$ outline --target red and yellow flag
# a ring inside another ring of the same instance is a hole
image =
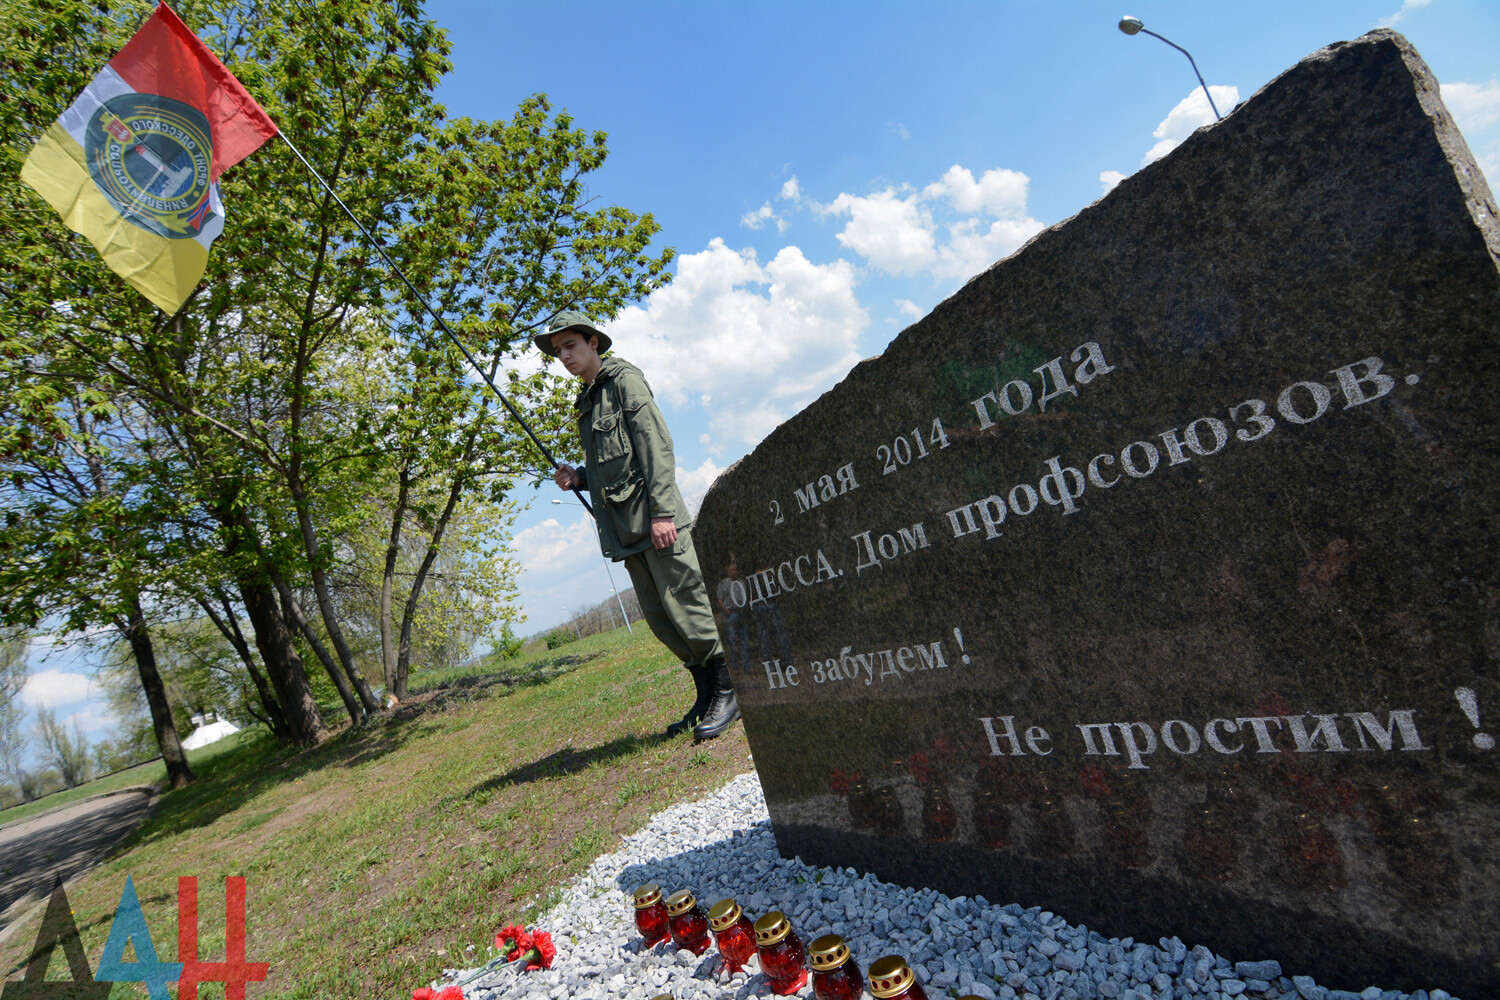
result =
[[[275,125],[243,86],[164,2],[44,135],[28,155],[19,177],[52,205],[69,228],[90,240],[108,265],[165,312],[176,313],[202,278],[211,242],[224,230],[224,209],[217,182],[222,172],[245,157],[278,132]]]

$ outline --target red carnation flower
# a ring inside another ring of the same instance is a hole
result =
[[[461,987],[454,985],[444,987],[433,1000],[464,1000],[464,995]]]
[[[412,1000],[434,1000],[436,995],[435,991],[427,987],[422,987],[413,990],[412,996]]]
[[[536,931],[531,937],[531,945],[526,954],[527,960],[526,971],[549,968],[554,960],[556,952],[549,933],[542,931]]]
[[[507,959],[512,961],[521,957],[531,950],[533,943],[533,937],[530,933],[523,931],[514,941],[511,949],[507,954]]]
[[[511,925],[503,927],[498,933],[494,943],[497,950],[508,952],[512,949],[513,943],[525,934],[525,928],[519,925]]]

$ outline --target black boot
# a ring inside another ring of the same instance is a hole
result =
[[[713,687],[712,671],[707,665],[701,666],[690,666],[686,668],[692,675],[696,690],[696,700],[682,719],[669,725],[666,730],[667,736],[675,736],[694,726],[703,718],[712,699]]]
[[[713,685],[712,698],[703,718],[693,729],[695,740],[713,739],[725,732],[741,715],[733,688],[729,667],[722,655],[710,660],[706,666],[711,668]]]

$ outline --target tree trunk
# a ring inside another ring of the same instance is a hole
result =
[[[466,481],[465,471],[468,467],[477,431],[471,430],[461,459],[444,509],[431,532],[426,553],[414,576],[403,612],[396,672],[399,689],[393,691],[398,699],[405,698],[409,670],[411,631],[425,581],[437,557],[444,531],[456,507]]]
[[[266,678],[256,666],[248,644],[231,609],[227,595],[217,592],[223,611],[222,618],[207,601],[195,594],[195,598],[219,630],[236,650],[252,680],[266,714],[262,716],[251,709],[251,714],[266,724],[280,742],[291,742],[291,732],[275,694],[271,689]]]
[[[329,247],[329,231],[325,229],[303,307],[296,354],[293,363],[293,387],[289,401],[289,436],[290,454],[285,476],[292,500],[305,553],[312,576],[316,598],[327,634],[338,655],[340,667],[357,693],[361,708],[349,712],[357,725],[366,713],[379,710],[381,706],[355,663],[335,613],[320,555],[320,546],[312,517],[305,483],[301,432],[305,411],[306,376],[309,370],[309,353],[313,339],[314,309]],[[307,635],[311,631],[299,616],[298,625]],[[343,697],[346,685],[336,678],[335,683]],[[288,600],[285,586],[280,586],[283,603]]]
[[[349,682],[316,635],[292,594],[278,574],[273,574],[279,595],[284,619],[292,623],[312,649],[335,686],[355,726],[362,724],[365,718],[365,711]]]
[[[404,673],[398,688],[397,677],[397,657],[393,633],[392,606],[395,570],[400,552],[400,539],[406,511],[409,488],[409,467],[403,464],[399,474],[399,487],[396,505],[392,517],[382,581],[380,604],[380,630],[382,649],[382,659],[387,691],[399,700],[406,697],[406,687]]]
[[[195,780],[176,731],[164,685],[158,669],[146,622],[138,597],[132,595],[129,600],[129,620],[121,630],[131,647],[148,704],[157,741],[161,750],[171,788],[175,789],[184,787]]]
[[[355,722],[361,721],[365,713],[379,710],[381,706],[361,672],[354,663],[352,653],[345,639],[337,618],[327,583],[327,578],[319,559],[320,548],[305,498],[300,497],[300,485],[294,492],[298,522],[311,572],[315,595],[327,634],[338,655],[338,661],[357,694],[362,708]]]
[[[255,632],[256,644],[276,692],[295,743],[307,745],[318,743],[327,736],[327,729],[309,686],[304,665],[293,644],[291,634],[279,613],[273,589],[263,581],[250,582],[241,580],[240,587],[242,600]]]

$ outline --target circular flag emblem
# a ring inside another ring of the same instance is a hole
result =
[[[205,114],[190,105],[158,95],[135,93],[107,99],[94,113],[87,128],[85,148],[87,167],[97,186],[122,216],[137,226],[169,239],[195,238],[212,214],[210,204],[211,129]]]

